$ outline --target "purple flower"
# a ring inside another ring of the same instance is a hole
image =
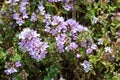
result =
[[[80,54],[76,54],[76,58],[80,58],[82,56]]]
[[[54,29],[53,29],[49,32],[53,35],[56,35],[57,33],[58,32]]]
[[[72,27],[80,25],[76,22],[76,21],[72,19],[68,19],[66,22],[66,25]]]
[[[34,22],[37,21],[37,15],[33,12],[31,16],[31,19],[30,20]]]
[[[20,43],[19,42],[19,47],[25,52],[29,52],[29,54],[30,56],[38,61],[43,60],[41,59],[45,58],[45,56],[47,52],[48,51],[46,51],[49,46],[47,42],[42,42],[41,39],[38,38],[40,34],[37,34],[37,32],[28,28],[27,28],[23,29],[23,30],[19,35],[19,39],[22,39]]]
[[[86,50],[87,55],[88,54],[92,53],[93,49],[89,48]]]
[[[45,27],[45,31],[48,32],[52,31],[51,30],[51,28],[50,27],[46,25]]]
[[[9,68],[4,71],[7,75],[9,75],[13,73],[17,72],[17,70],[13,67]]]
[[[68,36],[65,34],[58,34],[56,38],[56,41],[59,52],[64,52],[64,45],[66,41],[65,38]]]
[[[21,2],[20,9],[21,14],[22,13],[26,13],[26,6],[27,2]]]
[[[65,49],[68,51],[70,50],[74,50],[78,48],[78,45],[74,42],[70,43],[68,46],[67,45]]]
[[[60,0],[47,0],[50,2],[58,2]]]
[[[92,65],[89,64],[91,63],[86,60],[83,60],[85,61],[81,64],[84,68],[85,72],[88,72],[90,70],[90,66]]]
[[[45,8],[42,3],[41,1],[38,6],[39,11],[41,15],[44,15],[45,13]]]
[[[20,62],[21,61],[17,61],[15,64],[17,68],[18,67],[22,66]]]
[[[27,19],[28,18],[28,14],[27,13],[23,13],[22,19],[23,17],[23,19]]]
[[[77,49],[78,45],[76,41],[78,38],[78,37],[82,31],[84,31],[89,32],[87,27],[85,27],[79,24],[79,23],[72,19],[69,19],[65,21],[63,17],[57,16],[53,16],[52,18],[49,14],[45,14],[44,17],[46,18],[42,21],[46,24],[45,27],[45,31],[50,33],[54,36],[55,36],[57,46],[58,50],[60,53],[65,51],[66,50],[68,51]],[[92,45],[92,48],[95,49],[95,45],[94,45],[91,44],[89,47],[91,47],[91,45]],[[84,47],[87,47],[86,41]],[[89,51],[91,50],[86,51],[89,53]],[[75,42],[70,42],[73,41]],[[93,51],[90,52],[91,53]]]
[[[91,47],[91,49],[96,50],[97,50],[97,45],[96,44],[92,44]]]
[[[111,0],[107,0],[108,4],[110,1]]]
[[[24,28],[23,30],[19,35],[19,39],[23,39],[23,40],[27,38],[27,39],[31,39],[31,38],[35,37],[35,38],[40,36],[40,34],[37,34],[37,32],[33,30],[30,30],[30,28]]]
[[[81,42],[81,46],[86,48],[87,47],[86,40],[84,40]]]
[[[72,4],[70,4],[66,3],[64,7],[66,11],[67,10],[68,11],[73,10],[73,8]]]
[[[13,19],[18,20],[19,20],[20,15],[18,13],[14,13],[16,14],[13,14]]]
[[[23,23],[24,25],[24,19],[23,21],[20,17],[17,21],[16,19],[16,22],[20,27]]]
[[[45,22],[47,26],[51,24],[52,20],[51,22],[51,18],[50,14],[45,14],[44,16],[45,18],[43,20],[44,24]]]
[[[15,15],[13,15],[13,19],[16,19],[16,23],[20,26],[24,23],[24,19],[27,19],[28,17],[27,10],[26,9],[26,5],[29,3],[27,1],[29,0],[23,0],[19,3],[22,3],[20,5],[20,9],[19,9],[21,16],[19,16],[19,15],[15,13]]]
[[[20,14],[16,13],[14,14],[13,15],[13,19],[15,19],[17,24],[20,26],[24,23],[24,19],[23,21],[22,17],[20,17]]]
[[[53,26],[58,24],[62,22],[64,22],[64,18],[59,16],[54,16],[53,19],[52,23],[51,23]]]

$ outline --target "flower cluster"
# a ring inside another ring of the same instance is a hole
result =
[[[39,39],[40,34],[37,34],[37,32],[28,28],[26,28],[24,29],[23,30],[19,35],[19,39],[21,39],[21,43],[20,41],[19,46],[24,52],[29,52],[29,54],[30,56],[38,61],[43,59],[43,57],[44,59],[47,52],[46,49],[49,47],[47,42],[42,42],[41,39]]]
[[[21,67],[22,66],[20,62],[21,61],[16,61],[18,62],[13,63],[15,62],[9,62],[11,63],[6,62],[5,68],[7,68],[4,72],[8,75],[12,74],[13,73],[18,72],[16,68]]]
[[[21,13],[16,13],[16,11],[13,15],[13,19],[15,19],[17,24],[20,26],[26,21],[23,20],[28,18],[27,10],[26,7],[28,3],[28,0],[23,0],[19,3],[22,3],[20,4],[20,8],[19,12]]]
[[[46,22],[45,31],[50,33],[54,36],[55,36],[56,41],[59,52],[64,52],[64,50],[70,51],[71,50],[76,50],[78,48],[77,39],[77,38],[79,34],[80,33],[84,31],[87,31],[85,32],[89,31],[87,28],[79,24],[79,23],[72,19],[69,19],[65,21],[63,17],[57,16],[53,16],[53,18],[51,18],[51,17],[48,13],[47,15],[46,13],[45,18],[43,21],[45,24]],[[91,45],[94,46],[96,45]]]
[[[31,17],[30,21],[35,22],[38,20],[39,16],[38,17],[39,13],[41,15],[45,15],[45,11],[46,13],[45,8],[43,5],[43,2],[39,2],[38,9],[38,13],[37,14],[34,12],[33,11]]]
[[[91,64],[89,64],[91,63],[86,60],[84,60],[84,61],[81,65],[83,66],[86,73],[89,72]]]
[[[98,47],[97,46],[93,41],[92,39],[89,39],[87,42],[84,38],[81,43],[81,46],[85,48],[86,48],[86,54],[91,54],[94,50],[98,51]]]
[[[44,7],[42,2],[39,2],[38,8],[41,15],[44,15],[45,13],[45,7]]]

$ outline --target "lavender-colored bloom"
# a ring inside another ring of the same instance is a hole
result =
[[[23,17],[23,19],[27,19],[28,18],[28,14],[27,13],[23,13],[22,19]]]
[[[50,14],[46,14],[44,15],[45,19],[43,19],[43,22],[47,24],[45,25],[50,25],[52,21],[51,22],[51,18]]]
[[[44,15],[45,13],[45,8],[42,3],[41,1],[38,6],[39,11],[41,15]]]
[[[56,30],[59,34],[61,32],[65,33],[67,31],[67,27],[65,22],[61,22],[56,28]]]
[[[81,42],[81,46],[86,48],[87,47],[86,40],[84,40]]]
[[[56,35],[57,33],[57,31],[53,29],[49,32],[53,35]]]
[[[45,30],[46,32],[50,32],[51,30],[52,29],[48,26],[45,26]]]
[[[68,46],[67,45],[65,49],[68,51],[71,50],[77,49],[78,47],[78,45],[74,42],[70,43]]]
[[[85,61],[81,64],[84,68],[85,72],[88,72],[90,70],[90,66],[92,65],[89,64],[91,63],[86,60],[83,60]]]
[[[31,16],[31,19],[30,20],[34,22],[37,21],[37,15],[33,12]]]
[[[91,3],[92,1],[91,0],[87,0],[87,2]]]
[[[21,61],[17,61],[15,64],[17,68],[18,67],[22,66],[20,62]]]
[[[16,21],[16,23],[20,26],[24,23],[24,19],[23,21],[22,17],[20,17],[20,14],[17,13],[13,14],[12,18],[13,16],[13,19],[17,20]],[[26,17],[27,19],[27,16],[22,16],[25,18]]]
[[[24,19],[23,21],[20,17],[20,19],[16,20],[16,22],[20,27],[23,23],[24,25]]]
[[[68,36],[65,34],[58,34],[56,38],[56,41],[59,52],[64,52],[64,45],[66,41],[65,38]]]
[[[26,4],[27,6],[28,2],[23,1],[25,2],[21,2],[20,9],[21,14],[22,13],[26,13]]]
[[[45,19],[43,21],[45,24],[46,22],[45,31],[50,33],[55,36],[56,36],[55,39],[56,37],[56,42],[58,50],[60,53],[65,51],[65,50],[69,51],[72,50],[77,49],[78,46],[76,42],[77,38],[80,32],[81,33],[83,31],[89,32],[88,31],[87,27],[85,27],[79,24],[79,23],[72,19],[67,19],[69,20],[64,21],[64,18],[59,16],[54,16],[52,17],[48,14],[43,15],[45,16]],[[70,36],[70,40],[69,38],[70,41],[67,41],[67,37],[68,39]],[[71,43],[72,39],[74,42]],[[92,43],[91,44],[89,47],[91,47]],[[67,46],[63,45],[66,44],[67,44]],[[94,47],[92,46],[92,48],[96,48]],[[69,34],[67,33],[70,32]],[[87,45],[86,46],[87,48]]]
[[[66,3],[64,7],[64,9],[68,11],[73,10],[73,6],[70,4]]]
[[[19,35],[19,39],[23,39],[23,40],[27,38],[30,39],[34,37],[35,37],[35,38],[40,36],[40,34],[37,34],[37,32],[33,30],[32,30],[29,28],[24,28],[23,30]]]
[[[91,49],[96,50],[97,50],[97,45],[96,44],[92,44],[91,47]]]
[[[111,0],[107,0],[108,4],[110,1]]]
[[[22,0],[21,4],[20,5],[20,10],[19,10],[22,15],[21,14],[22,19],[27,19],[28,17],[27,11],[26,7],[28,3],[28,0]]]
[[[58,24],[59,23],[64,22],[64,18],[59,16],[54,16],[53,19],[52,23],[51,23],[53,26]]]
[[[76,31],[81,32],[85,30],[85,28],[81,25],[79,25],[75,27],[76,29]]]
[[[13,19],[18,20],[20,16],[18,13],[14,13],[16,14],[13,14]]]
[[[37,32],[28,28],[27,28],[23,29],[23,30],[19,35],[19,39],[22,39],[20,43],[19,42],[19,47],[25,52],[29,52],[29,54],[30,56],[38,61],[43,60],[41,59],[45,58],[46,53],[47,55],[47,51],[46,51],[49,46],[47,42],[41,42],[41,39],[38,38],[40,34],[37,34]]]
[[[60,44],[59,43],[58,48],[59,52],[61,53],[65,51],[64,49],[64,45]]]
[[[74,26],[78,26],[79,25],[76,21],[72,19],[68,19],[66,22],[66,25],[73,27]]]
[[[87,28],[82,26],[83,25],[79,25],[79,23],[72,19],[68,19],[66,22],[66,25],[69,30],[70,27],[70,35],[72,36],[73,40],[76,40],[77,38],[76,33],[84,31],[88,31],[88,29]]]
[[[13,67],[9,68],[4,71],[7,75],[9,75],[13,73],[17,72],[17,70]]]
[[[80,54],[76,54],[76,58],[80,58],[82,56]]]
[[[98,40],[98,45],[102,45],[103,43],[103,39],[101,38],[99,39]]]
[[[47,0],[50,2],[57,2],[62,0]]]
[[[89,48],[86,50],[86,54],[88,54],[92,53],[93,49]]]

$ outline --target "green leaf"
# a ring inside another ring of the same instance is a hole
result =
[[[15,56],[11,57],[11,60],[16,62],[17,61],[21,60],[21,56],[20,55],[16,53]]]
[[[98,60],[99,62],[99,58],[98,57],[93,55],[89,55],[90,60],[88,60],[92,63],[96,64],[97,62]]]

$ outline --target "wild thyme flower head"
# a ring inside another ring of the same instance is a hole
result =
[[[33,22],[37,21],[37,15],[33,12],[31,16],[31,19],[29,19]]]
[[[45,15],[45,7],[44,7],[42,2],[39,2],[38,8],[41,15]]]
[[[68,46],[67,45],[65,49],[68,51],[73,50],[74,50],[78,48],[78,46],[75,42],[71,42]]]
[[[16,67],[19,67],[23,65],[19,62],[21,61],[16,61],[18,62],[15,62]]]
[[[23,65],[19,62],[21,61],[16,61],[18,62],[6,62],[5,66],[6,70],[4,72],[8,75],[12,74],[16,72],[18,72],[17,68],[22,66]]]
[[[91,63],[86,60],[83,60],[85,61],[81,64],[84,68],[84,70],[86,73],[89,72],[91,64],[89,64]]]
[[[9,75],[13,73],[17,72],[17,70],[13,67],[9,68],[4,71],[7,75]]]
[[[66,41],[65,38],[68,36],[65,34],[58,34],[56,38],[56,41],[58,49],[60,53],[63,52],[64,52],[64,45]]]
[[[39,37],[40,35],[41,34],[37,34],[37,32],[33,30],[30,29],[30,28],[27,28],[23,29],[23,30],[19,35],[19,39],[24,39],[22,40],[26,39],[30,39],[34,37],[35,38]]]
[[[65,51],[63,50],[71,51],[69,50],[74,50],[78,48],[78,45],[76,41],[78,37],[79,33],[83,32],[84,31],[89,32],[89,29],[88,31],[87,27],[81,25],[77,22],[75,22],[77,21],[72,19],[68,19],[65,21],[63,17],[59,16],[55,16],[51,17],[48,13],[47,15],[46,13],[45,18],[43,21],[45,24],[46,22],[45,31],[53,35],[54,37],[55,35],[57,47],[60,53],[63,52]],[[95,45],[93,45],[92,48],[95,48]],[[69,38],[69,41],[65,39]],[[73,40],[74,42],[71,41]]]
[[[39,37],[40,34],[39,34],[35,31],[28,28],[27,28],[23,29],[23,30],[19,35],[19,39],[21,39],[20,43],[19,41],[19,46],[24,52],[28,52],[30,56],[38,61],[43,60],[41,59],[45,58],[45,56],[47,52],[48,51],[46,51],[49,46],[47,42],[42,42],[40,38]]]

